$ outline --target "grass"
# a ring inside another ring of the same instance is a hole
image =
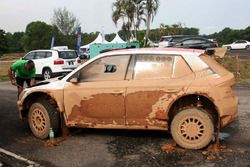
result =
[[[9,54],[4,54],[0,56],[0,81],[7,80],[9,79],[8,74],[8,70],[10,67],[10,65],[19,59],[25,54],[23,53],[7,53]]]
[[[9,76],[8,78],[8,69],[9,69],[11,64],[16,61],[6,61],[8,62],[4,61],[0,61],[0,81],[3,80],[8,80]]]
[[[235,56],[226,55],[223,59],[219,60],[219,64],[220,63],[228,70],[233,73],[234,73],[236,80],[237,83],[241,83],[250,84],[250,59],[239,59],[239,64],[237,68],[237,60]],[[239,73],[238,71],[239,69]]]
[[[22,55],[23,57],[25,53],[9,53],[7,54],[0,55],[0,61],[1,61],[16,60],[22,57]]]

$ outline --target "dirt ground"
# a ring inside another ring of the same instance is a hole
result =
[[[206,166],[204,167],[238,166],[243,167],[250,166],[250,120],[250,86],[244,86],[238,85],[234,88],[235,92],[239,97],[239,116],[238,120],[229,126],[223,129],[220,135],[220,142],[225,148],[218,152],[207,152],[206,149],[196,151],[186,150],[176,147],[172,151],[168,153],[162,150],[162,146],[173,143],[171,136],[165,132],[155,131],[109,130],[79,129],[70,129],[71,136],[62,141],[58,146],[52,147],[46,147],[46,140],[40,140],[33,137],[26,123],[19,121],[16,106],[16,88],[10,85],[9,82],[0,82],[0,90],[1,94],[0,99],[0,129],[1,133],[0,142],[0,148],[7,150],[36,162],[44,166],[52,167],[77,166],[75,167],[94,166],[111,166],[115,167],[134,166],[143,167],[178,166]],[[12,159],[8,159],[0,154],[0,162],[7,163],[10,165],[16,165],[17,161]]]

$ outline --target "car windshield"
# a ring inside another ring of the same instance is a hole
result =
[[[73,59],[77,58],[77,55],[75,51],[59,51],[59,58],[66,59]]]
[[[66,75],[67,77],[67,74],[64,74],[60,76],[59,75],[58,80],[62,80]]]

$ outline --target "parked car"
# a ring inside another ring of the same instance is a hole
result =
[[[212,41],[205,38],[199,37],[188,37],[190,38],[186,38],[174,44],[173,47],[182,48],[187,48],[198,49],[202,49],[213,48],[218,47],[218,45],[216,41]]]
[[[224,68],[202,50],[185,49],[177,48],[153,48],[151,49],[135,49],[117,50],[103,53],[83,64],[66,76],[59,80],[42,82],[30,88],[25,89],[20,96],[18,102],[18,109],[21,118],[28,117],[29,126],[34,135],[39,138],[43,139],[48,137],[50,128],[53,128],[55,135],[60,128],[60,119],[64,120],[67,127],[94,128],[107,128],[158,130],[170,131],[177,144],[184,148],[191,149],[199,149],[208,145],[211,141],[217,128],[221,128],[227,125],[237,118],[237,97],[234,96],[232,89],[234,82],[234,75]]]
[[[196,37],[193,35],[172,35],[168,36],[163,36],[161,37],[159,42],[158,47],[162,48],[165,47],[171,47],[178,42],[179,42],[186,38],[191,37]]]
[[[236,49],[245,49],[250,50],[250,42],[246,40],[239,40],[237,41],[236,41],[231,44],[227,44],[222,46],[223,47],[229,49],[227,50]]]
[[[27,60],[33,60],[35,64],[36,70],[36,75],[37,77],[41,77],[41,76],[45,79],[49,79],[49,78],[64,74],[64,73],[68,73],[70,72],[81,64],[81,62],[77,54],[74,50],[62,49],[53,49],[51,50],[35,50],[30,52],[25,55],[22,59]]]

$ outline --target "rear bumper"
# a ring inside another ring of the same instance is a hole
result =
[[[220,118],[221,122],[221,127],[224,127],[232,122],[237,119],[238,115],[238,97],[234,96],[233,97],[227,98],[222,101],[219,103],[221,112],[222,113]]]

